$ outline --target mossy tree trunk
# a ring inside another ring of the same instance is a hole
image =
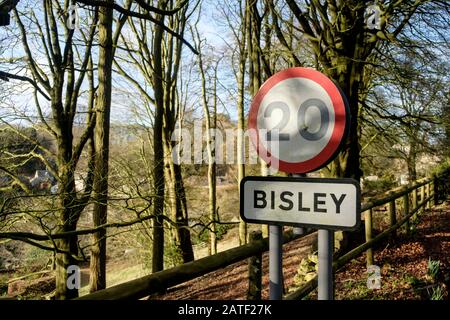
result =
[[[181,41],[170,34],[166,34],[164,41],[164,52],[163,56],[164,66],[164,123],[163,140],[166,150],[166,167],[171,181],[167,181],[167,187],[170,188],[169,193],[173,195],[171,210],[171,219],[174,224],[174,243],[181,255],[182,261],[186,263],[194,260],[194,256],[193,251],[189,226],[189,217],[181,163],[175,163],[172,155],[177,142],[171,140],[175,130],[177,121],[181,130],[183,120],[181,116],[185,107],[180,98],[181,95],[177,86],[180,70],[183,45]],[[188,6],[186,6],[176,14],[168,17],[168,27],[183,36],[186,28]]]
[[[164,31],[161,25],[156,25],[154,29],[154,36],[152,49],[153,63],[153,72],[152,81],[154,93],[155,111],[153,129],[153,149],[154,153],[153,164],[153,185],[155,197],[153,203],[153,237],[152,260],[152,272],[154,273],[163,270],[164,266],[164,228],[163,224],[164,204],[165,183],[164,178],[164,147],[163,142],[164,114],[164,93],[163,82],[162,49],[163,35]],[[164,23],[164,16],[158,14],[158,21]]]
[[[113,16],[113,8],[101,7],[99,11],[99,49],[98,72],[98,94],[96,102],[96,125],[94,134],[95,148],[95,170],[93,192],[94,203],[93,212],[93,223],[95,227],[106,224],[107,220],[108,185],[109,163],[109,142],[111,99],[113,48],[112,30]],[[91,248],[90,271],[90,293],[106,288],[106,229],[102,229],[92,235],[93,244]],[[109,0],[108,3],[113,3],[113,0]]]

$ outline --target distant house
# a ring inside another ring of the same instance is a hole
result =
[[[82,192],[85,188],[85,179],[82,175],[79,175],[75,176],[75,191],[78,192]],[[57,183],[53,185],[52,185],[50,189],[50,191],[52,194],[56,194],[58,191],[58,185]]]
[[[58,191],[58,184],[56,184],[50,188],[50,192],[53,194],[56,194]]]
[[[32,187],[33,188],[39,190],[46,190],[50,189],[55,182],[55,179],[48,170],[36,170],[34,177],[30,179],[30,183]]]

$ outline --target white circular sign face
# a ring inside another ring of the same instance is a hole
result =
[[[326,91],[314,81],[304,78],[290,78],[280,82],[270,90],[262,100],[257,117],[258,128],[266,128],[270,139],[261,139],[262,145],[271,155],[290,163],[304,162],[313,158],[325,148],[333,133],[334,113],[332,102]],[[273,143],[273,132],[278,130],[278,143]]]
[[[249,118],[249,129],[257,129],[253,139],[260,156],[273,167],[282,171],[292,173],[302,173],[312,171],[319,168],[328,162],[338,150],[340,144],[344,136],[346,125],[348,125],[346,105],[339,89],[333,82],[321,73],[311,69],[301,68],[290,68],[276,74],[267,80],[255,97],[251,107]]]

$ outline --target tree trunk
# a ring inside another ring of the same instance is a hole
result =
[[[177,165],[172,163],[174,172],[175,182],[176,199],[179,204],[177,206],[176,218],[177,224],[177,229],[179,241],[179,247],[182,254],[183,262],[186,263],[194,260],[194,254],[193,250],[188,222],[188,215],[186,197],[182,174],[181,165]]]
[[[174,237],[175,243],[184,263],[193,261],[194,257],[188,221],[188,212],[181,165],[174,163],[172,156],[173,150],[176,144],[171,139],[175,129],[176,121],[180,121],[180,131],[182,124],[182,102],[179,101],[179,95],[177,83],[178,79],[181,62],[183,45],[179,39],[175,39],[172,35],[167,34],[164,40],[165,48],[163,56],[165,76],[164,81],[164,125],[163,138],[165,142],[167,161],[166,165],[169,169],[169,176],[170,182],[166,180],[170,189],[170,193],[173,196],[171,209],[172,213],[171,218],[175,225]],[[167,24],[172,30],[176,30],[180,35],[184,35],[187,17],[186,13],[188,9],[187,6],[177,14],[169,17]],[[176,117],[180,115],[180,119]]]
[[[364,76],[364,65],[359,62],[348,62],[347,57],[336,57],[336,64],[341,68],[333,69],[326,69],[325,74],[336,81],[348,102],[350,111],[351,118],[348,136],[345,142],[341,152],[331,165],[331,175],[335,177],[343,177],[352,178],[359,181],[362,174],[360,167],[360,147],[359,143],[360,131],[359,121],[360,113],[360,106],[359,102],[361,83]],[[356,51],[360,50],[361,40],[357,39],[350,49],[346,49]]]
[[[248,45],[249,68],[250,86],[250,94],[254,97],[258,92],[263,81],[263,72],[261,64],[262,57],[261,54],[261,18],[258,11],[258,2],[256,1],[248,0],[246,4],[246,12],[248,25],[247,29]],[[269,175],[269,167],[263,160],[260,163],[261,176],[265,176]],[[261,225],[261,229],[264,237],[267,237],[269,233],[268,225]],[[269,74],[265,74],[266,78],[270,76]]]
[[[209,215],[209,221],[208,225],[210,242],[209,250],[209,254],[217,254],[217,238],[216,219],[217,221],[216,212],[217,208],[216,193],[216,150],[215,133],[217,117],[216,118],[217,108],[217,97],[216,92],[217,86],[216,79],[213,84],[213,111],[211,112],[208,99],[207,82],[208,80],[201,50],[201,40],[197,29],[198,49],[199,53],[198,58],[199,70],[201,78],[202,102],[203,110],[205,118],[205,124],[207,144],[208,170],[208,189],[209,207],[208,211]]]
[[[72,143],[73,139],[72,130],[72,124],[64,114],[59,114],[60,125],[58,126],[59,136],[57,140],[58,150],[58,165],[59,181],[58,185],[59,203],[59,207],[61,211],[59,215],[59,232],[75,231],[79,216],[74,209],[76,206],[77,197],[75,191],[75,182],[74,175],[75,169],[72,163]],[[67,238],[56,240],[57,249],[61,251],[56,254],[56,285],[55,298],[58,300],[64,300],[78,297],[78,288],[69,289],[67,285],[67,277],[68,279],[67,269],[70,265],[77,264],[73,257],[78,255],[77,236]],[[61,97],[62,89],[62,80],[57,73],[54,80],[54,87],[52,91],[52,109],[57,110],[62,110],[62,101]]]
[[[69,266],[75,264],[75,263],[70,254],[64,253],[56,253],[56,270],[55,274],[56,278],[56,284],[55,299],[60,300],[64,300],[76,298],[78,297],[78,290],[76,289],[69,290],[67,285],[67,281],[68,277],[67,270]],[[59,250],[70,252],[70,240],[66,239],[61,239],[56,242]]]
[[[415,150],[417,146],[413,141],[411,144],[410,142],[410,148],[409,153],[407,158],[407,162],[408,174],[409,182],[413,182],[417,180],[417,172],[416,167],[417,155],[416,150]]]
[[[208,154],[208,179],[209,193],[208,191],[209,199],[209,219],[210,241],[209,254],[217,254],[217,231],[216,224],[217,216],[216,212],[217,208],[216,193],[216,170],[215,147],[215,135],[212,131],[216,129],[215,122],[216,118],[214,109],[212,116],[210,113],[209,107],[206,101],[206,82],[204,72],[202,69],[204,104],[204,109],[206,121],[207,152]]]
[[[99,51],[98,74],[99,84],[96,105],[96,123],[94,136],[95,146],[95,164],[94,183],[93,188],[95,201],[93,211],[93,220],[94,226],[102,225],[107,223],[108,171],[109,173],[109,138],[110,120],[112,72],[113,55],[112,36],[113,8],[101,7],[99,11]],[[106,229],[102,229],[93,234],[93,244],[91,249],[90,272],[90,293],[106,288]],[[115,1],[109,0],[108,3],[112,3]]]
[[[245,78],[245,71],[246,57],[240,61],[238,80],[238,126],[237,149],[238,173],[238,191],[240,196],[240,184],[241,180],[245,177],[245,150],[244,131],[245,127],[244,102]],[[240,218],[239,229],[239,242],[241,246],[247,243],[247,223]],[[241,51],[241,55],[245,54]]]
[[[357,60],[363,60],[349,57],[363,57],[365,48],[364,41],[364,33],[360,33],[355,35],[345,34],[341,35],[340,41],[335,41],[336,50],[340,52],[335,52],[326,58],[323,56],[320,48],[316,46],[316,56],[321,57],[319,60],[324,67],[324,73],[337,83],[348,102],[351,120],[348,135],[338,156],[332,162],[329,167],[331,177],[341,177],[352,178],[359,182],[362,175],[360,160],[360,149],[359,138],[361,134],[360,121],[360,97],[364,76],[364,64]],[[344,252],[352,241],[349,232],[340,231],[336,233],[336,238],[340,239],[339,252]],[[341,20],[341,24],[340,28],[345,29],[352,23],[356,23],[360,24],[359,28],[363,29],[363,22],[360,18],[353,22],[349,21],[351,15]]]
[[[188,222],[188,215],[185,191],[184,186],[181,168],[181,165],[174,164],[171,157],[173,150],[173,146],[171,141],[164,137],[166,150],[165,177],[171,206],[171,219],[175,224],[172,234],[173,241],[179,252],[180,252],[183,263],[186,263],[194,260],[194,256]]]
[[[78,252],[77,237],[73,236],[74,237],[60,239],[56,241],[56,243],[58,250],[63,251],[56,254],[56,285],[55,298],[58,300],[72,299],[78,297],[78,288],[69,289],[67,285],[67,277],[68,279],[67,268],[71,265],[77,264],[73,256],[77,256]],[[60,167],[61,176],[58,190],[60,193],[59,205],[62,210],[60,214],[59,228],[59,232],[75,231],[78,219],[78,216],[74,215],[73,209],[75,205],[75,187],[73,174],[74,170],[67,165]]]
[[[217,216],[216,209],[217,211],[216,196],[216,167],[214,151],[210,151],[210,153],[208,171],[209,199],[209,218],[211,223],[209,227],[210,229],[210,248],[209,252],[211,254],[217,254],[217,226],[216,222],[217,220]],[[215,143],[214,139],[209,141],[208,143]]]
[[[152,260],[152,272],[154,273],[164,269],[164,237],[163,220],[165,185],[164,176],[164,143],[163,136],[164,114],[164,95],[163,80],[162,53],[163,29],[159,24],[155,26],[153,45],[153,87],[155,98],[155,116],[153,128],[153,148],[154,152],[153,167],[153,186],[155,195],[153,203],[153,237]],[[164,23],[164,16],[158,15],[158,21]]]

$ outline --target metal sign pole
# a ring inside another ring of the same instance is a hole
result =
[[[294,227],[293,230],[294,235],[302,235],[306,233],[306,228],[302,227]],[[303,173],[301,174],[292,174],[293,177],[307,177],[307,174]]]
[[[283,235],[283,226],[277,225],[269,225],[269,300],[282,300],[283,292],[283,275],[282,252],[282,247],[283,243],[282,239]],[[273,130],[274,140],[269,142],[275,150],[279,150],[279,136],[278,130]]]
[[[332,267],[334,247],[334,231],[330,230],[319,229],[318,232],[318,300],[334,300],[333,277],[333,272]]]
[[[283,290],[283,280],[282,257],[282,238],[283,226],[271,225],[269,227],[269,300],[282,300]]]

